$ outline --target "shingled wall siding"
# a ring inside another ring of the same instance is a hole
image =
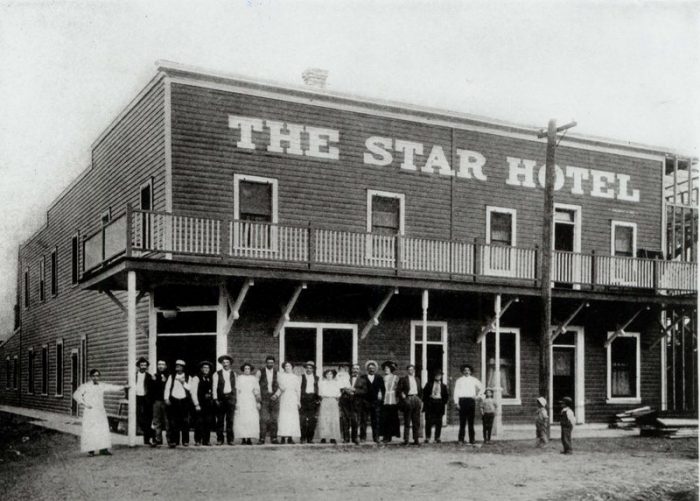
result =
[[[308,222],[347,230],[366,231],[367,188],[402,193],[406,196],[406,235],[431,238],[485,239],[486,205],[517,209],[517,245],[532,247],[539,242],[541,231],[542,190],[506,185],[508,156],[544,161],[545,149],[542,143],[457,129],[453,132],[451,128],[288,102],[178,84],[172,84],[173,124],[173,206],[175,211],[204,217],[233,218],[233,174],[245,174],[276,178],[279,184],[279,223]],[[564,141],[557,151],[558,164],[611,171],[632,176],[631,186],[641,191],[641,203],[634,203],[570,194],[570,182],[555,195],[555,202],[580,205],[582,209],[582,251],[610,254],[610,220],[634,222],[638,225],[637,248],[656,250],[661,249],[661,162],[572,148]],[[241,132],[228,128],[228,114],[332,128],[340,131],[340,159],[336,161],[266,152],[268,133],[253,132],[256,150],[246,150],[235,147]],[[457,167],[457,158],[449,158],[454,147],[482,152],[487,160],[484,172],[490,179],[486,182],[421,173],[420,167],[434,143],[442,146],[453,168]],[[420,142],[424,145],[424,157],[417,157],[418,173],[401,170],[402,153],[394,152],[394,163],[383,168],[363,164],[364,141],[374,135]]]
[[[92,149],[92,167],[65,193],[48,210],[48,224],[20,247],[21,270],[28,266],[30,275],[30,307],[26,308],[21,304],[22,367],[21,382],[23,406],[70,413],[70,351],[80,348],[82,335],[87,337],[87,369],[99,368],[105,382],[126,383],[127,337],[126,320],[121,310],[106,296],[94,291],[83,291],[71,282],[71,239],[78,231],[81,240],[100,227],[100,214],[111,206],[112,220],[123,213],[128,202],[138,208],[140,185],[152,178],[155,210],[165,210],[165,168],[164,87],[161,81],[143,96],[140,100]],[[59,338],[63,340],[64,391],[62,397],[55,396],[56,342]],[[47,345],[49,350],[49,386],[47,395],[41,395],[41,345]],[[27,394],[27,351],[31,347],[37,354],[34,377],[36,390],[32,395]],[[58,294],[52,297],[50,289],[50,253],[57,248],[58,268]],[[46,300],[39,301],[39,262],[43,255],[46,259]],[[144,297],[138,306],[137,322],[148,327],[148,298]],[[137,351],[139,355],[147,353],[147,339],[139,329],[137,335]],[[116,412],[117,400],[123,395],[111,394],[108,398],[108,411]],[[0,389],[0,402],[10,402],[4,389]],[[116,292],[117,298],[126,305],[126,293]]]

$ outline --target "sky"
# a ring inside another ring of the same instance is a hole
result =
[[[89,164],[91,143],[155,74],[156,60],[167,60],[217,71],[300,85],[302,71],[311,66],[329,70],[328,89],[462,112],[543,128],[551,117],[562,123],[575,119],[579,124],[572,132],[660,146],[697,157],[700,144],[700,2],[596,1],[351,1],[230,0],[224,1],[12,1],[0,0],[0,235],[0,339],[12,332],[17,248],[45,223],[47,206]]]

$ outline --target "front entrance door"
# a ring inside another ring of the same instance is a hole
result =
[[[186,363],[185,372],[190,375],[195,375],[198,370],[198,364],[205,360],[216,364],[216,334],[186,335],[158,335],[157,342],[157,359],[166,361],[170,373],[174,370],[176,360],[181,359]]]
[[[574,402],[576,401],[575,376],[575,346],[555,346],[552,352],[552,363],[553,367],[552,378],[553,406],[553,420],[558,423],[562,407],[559,402],[563,398],[569,396]]]
[[[290,361],[295,367],[294,372],[300,375],[303,371],[303,364],[308,361],[313,361],[316,365],[316,372],[320,377],[324,369],[337,369],[340,363],[350,364],[357,363],[357,326],[352,324],[313,323],[299,322],[288,322],[280,335],[280,361]]]
[[[78,354],[77,350],[73,350],[70,357],[71,363],[71,367],[70,371],[71,376],[71,415],[76,416],[78,415],[78,404],[76,400],[72,398],[72,396],[78,387],[79,381],[79,361]]]

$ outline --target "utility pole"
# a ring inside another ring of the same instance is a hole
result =
[[[543,221],[541,271],[541,294],[542,298],[539,364],[539,395],[550,399],[551,365],[551,347],[552,343],[551,330],[552,317],[551,296],[552,260],[552,240],[554,203],[553,199],[555,179],[555,152],[557,144],[557,133],[564,131],[577,125],[575,121],[557,128],[555,119],[550,119],[546,133],[543,129],[538,134],[538,138],[547,137],[547,148],[546,153],[544,207]]]

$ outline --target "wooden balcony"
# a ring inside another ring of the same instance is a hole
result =
[[[465,281],[490,280],[496,283],[517,283],[522,286],[535,287],[538,283],[540,253],[538,249],[485,244],[480,242],[441,240],[347,231],[304,225],[286,225],[234,220],[218,220],[130,209],[85,239],[82,246],[83,277],[89,276],[121,257],[129,258],[214,260],[218,263],[235,265],[240,263],[311,269],[339,273],[351,271],[390,276],[426,277],[432,279]],[[672,261],[553,251],[552,279],[555,286],[585,290],[642,289],[661,294],[687,294],[696,292],[697,265],[693,262]]]

